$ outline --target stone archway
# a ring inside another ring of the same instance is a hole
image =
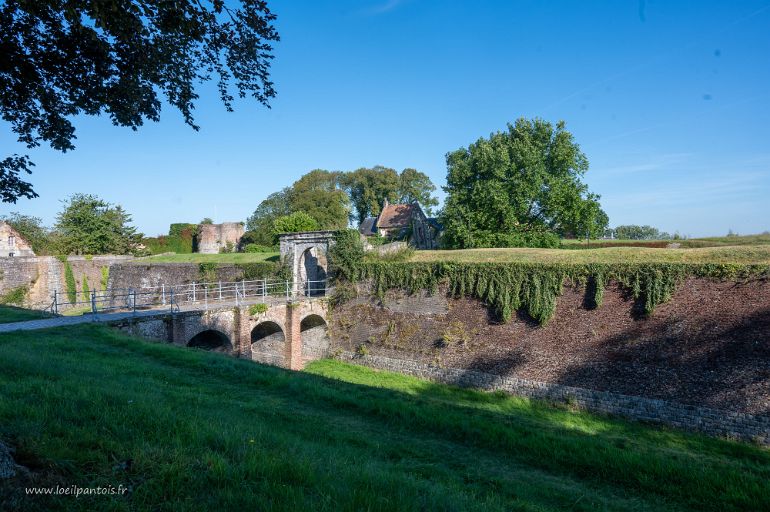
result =
[[[325,293],[325,282],[327,275],[327,260],[326,255],[317,247],[308,247],[302,254],[298,270],[298,280],[301,286],[300,291],[304,296],[323,296]]]
[[[187,343],[187,347],[197,348],[210,351],[221,352],[232,352],[232,346],[229,337],[220,331],[213,329],[208,329],[200,332],[193,336]]]
[[[255,326],[251,332],[251,350],[252,360],[262,363],[280,366],[284,366],[286,337],[283,329],[278,323],[271,321],[263,321]]]
[[[300,326],[300,334],[302,346],[302,360],[305,362],[320,359],[327,356],[330,348],[330,339],[328,331],[328,326],[324,318],[317,314],[311,314],[302,319]]]
[[[324,295],[325,291],[322,286],[315,284],[308,286],[308,281],[321,281],[325,279],[328,271],[327,258],[329,247],[333,243],[334,231],[315,231],[313,232],[306,232],[283,234],[279,236],[280,244],[281,260],[292,269],[292,277],[294,285],[294,295]],[[318,279],[308,278],[315,275]]]

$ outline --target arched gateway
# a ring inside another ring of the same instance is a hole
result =
[[[329,247],[333,243],[334,231],[314,231],[310,232],[291,233],[279,235],[281,260],[291,268],[294,285],[294,295],[311,296],[320,296],[325,294],[324,284],[328,271],[328,263],[327,263]]]

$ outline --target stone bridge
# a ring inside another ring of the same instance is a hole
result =
[[[327,254],[333,238],[331,230],[280,235],[281,260],[292,270],[294,288],[291,294],[287,293],[286,302],[271,303],[224,305],[218,308],[207,305],[206,310],[193,309],[179,312],[139,315],[110,322],[119,328],[134,335],[186,346],[229,353],[234,356],[295,370],[302,369],[306,362],[328,356],[330,341],[327,323],[329,303],[322,297],[327,291],[325,287],[308,286],[313,283],[324,282],[327,276]]]
[[[296,370],[302,369],[307,362],[328,356],[330,341],[327,323],[328,305],[325,299],[307,298],[300,301],[263,306],[264,311],[257,311],[254,306],[230,307],[205,311],[189,311],[158,316],[139,316],[112,322],[116,327],[131,334],[160,341],[165,341],[181,346],[193,347],[226,353],[258,362]]]

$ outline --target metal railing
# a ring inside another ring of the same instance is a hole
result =
[[[172,314],[181,310],[207,309],[227,305],[239,306],[248,303],[275,303],[286,302],[304,297],[319,297],[325,295],[328,287],[327,280],[294,281],[243,280],[230,282],[196,282],[178,285],[162,285],[151,287],[112,289],[100,292],[93,290],[85,298],[81,291],[73,302],[55,290],[50,305],[47,309],[55,314],[65,311],[80,311],[91,314],[145,310],[161,310],[168,309]]]

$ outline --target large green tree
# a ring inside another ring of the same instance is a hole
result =
[[[557,235],[582,235],[587,231],[598,235],[606,226],[607,219],[598,202],[600,196],[590,193],[582,180],[588,168],[588,160],[561,121],[555,125],[540,119],[520,119],[506,131],[494,133],[488,138],[481,138],[470,146],[448,153],[446,157],[448,170],[446,187],[447,197],[442,217],[445,230],[443,237],[444,245],[455,248],[494,246],[538,245],[545,246],[553,245]]]
[[[340,188],[340,181],[341,173],[317,169],[304,175],[291,186],[288,196],[288,201],[291,212],[305,212],[317,221],[320,229],[336,230],[347,227],[349,212],[349,201],[345,191]]]
[[[431,194],[437,189],[426,174],[411,168],[404,169],[400,174],[394,169],[381,166],[376,166],[372,168],[360,168],[354,171],[346,173],[341,177],[341,182],[350,197],[354,213],[353,218],[361,223],[367,217],[379,215],[384,199],[394,203],[405,203],[418,202],[429,216],[438,204],[438,200]]]
[[[184,0],[168,1],[146,0],[4,0],[0,7],[0,113],[22,144],[31,149],[45,143],[62,152],[74,149],[75,128],[72,121],[79,115],[107,115],[115,125],[137,129],[146,121],[159,121],[163,101],[178,109],[187,124],[197,130],[193,116],[198,84],[215,79],[220,97],[228,111],[232,109],[235,95],[241,98],[249,97],[266,106],[275,93],[269,74],[273,42],[280,38],[272,25],[275,18],[264,0]],[[20,197],[37,198],[31,184],[22,178],[31,172],[32,163],[27,155],[12,155],[0,160],[0,200],[13,203]]]
[[[317,229],[337,230],[347,226],[349,214],[349,201],[347,195],[340,187],[341,173],[317,169],[304,175],[291,186],[271,194],[261,202],[247,221],[244,243],[251,243],[270,246],[274,243],[274,224],[277,219],[298,212],[304,212],[317,222]]]
[[[137,252],[142,236],[131,224],[131,217],[120,205],[113,205],[93,195],[87,194],[75,194],[65,201],[63,210],[58,214],[55,229],[59,235],[59,250],[64,254],[127,254]]]
[[[273,244],[273,224],[276,219],[291,213],[288,196],[289,196],[289,186],[277,192],[271,194],[259,204],[255,211],[247,220],[246,226],[247,230],[243,243],[248,243],[269,246]]]

